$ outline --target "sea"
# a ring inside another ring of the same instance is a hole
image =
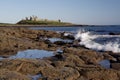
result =
[[[59,26],[55,27],[56,26],[52,27],[32,27],[29,29],[40,30],[46,30],[55,31],[59,33],[60,32],[64,32],[70,34],[72,34],[75,38],[76,40],[80,40],[79,44],[85,46],[87,48],[98,51],[111,51],[115,53],[120,53],[120,25],[113,25],[97,26],[93,25],[95,26],[83,26],[85,27],[77,26],[78,27],[74,26],[68,27],[69,26],[63,27],[57,27]]]

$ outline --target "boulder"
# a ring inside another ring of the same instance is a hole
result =
[[[42,75],[48,79],[46,80],[76,80],[80,75],[78,71],[72,68],[66,67],[64,67],[59,69],[51,68],[46,68],[46,69],[41,71]]]
[[[74,57],[76,57],[76,56],[80,58],[82,60],[87,64],[96,64],[101,60],[103,59],[103,55],[100,54],[94,51],[86,49],[80,48],[81,49],[72,48],[68,48],[64,49],[64,52],[69,54],[65,54],[68,55],[68,58],[70,54]],[[77,59],[78,58],[76,58],[76,59]]]

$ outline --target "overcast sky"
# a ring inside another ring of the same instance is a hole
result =
[[[120,0],[0,0],[0,23],[4,22],[9,23],[15,23],[21,19],[28,16],[35,15],[39,17],[44,19],[46,18],[52,20],[56,20],[61,19],[62,21],[75,23],[80,24],[97,24],[102,25],[100,24],[107,25],[120,25]]]

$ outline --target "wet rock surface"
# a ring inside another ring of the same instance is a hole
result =
[[[63,38],[61,33],[57,33],[52,31],[38,30],[33,30],[22,28],[2,28],[1,26],[0,31],[0,57],[3,57],[7,59],[0,59],[0,79],[3,80],[32,80],[32,79],[29,75],[33,76],[39,74],[41,74],[41,77],[36,78],[39,80],[120,80],[120,72],[119,68],[120,66],[119,62],[120,60],[120,56],[113,53],[112,54],[104,52],[98,52],[91,50],[90,50],[79,45],[78,46],[78,42],[74,41],[72,41],[74,42],[69,44],[67,43],[59,42],[59,41],[55,43],[50,42],[47,38]],[[7,57],[17,54],[18,50],[19,51],[27,50],[28,49],[36,49],[53,51],[55,55],[50,57],[42,58],[44,59],[27,59],[23,58],[19,59],[8,59]],[[109,69],[105,68],[99,64],[97,63],[105,59],[110,60],[111,66],[111,68]],[[74,40],[73,36],[68,36],[70,37],[63,37],[65,38]],[[61,51],[57,52],[58,49],[61,49]]]

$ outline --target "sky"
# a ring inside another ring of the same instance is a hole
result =
[[[30,16],[35,15],[39,17],[39,18],[52,20],[56,20],[60,19],[65,22],[69,22],[79,24],[97,25],[120,25],[120,0],[0,0],[0,23],[15,23],[24,18]]]

